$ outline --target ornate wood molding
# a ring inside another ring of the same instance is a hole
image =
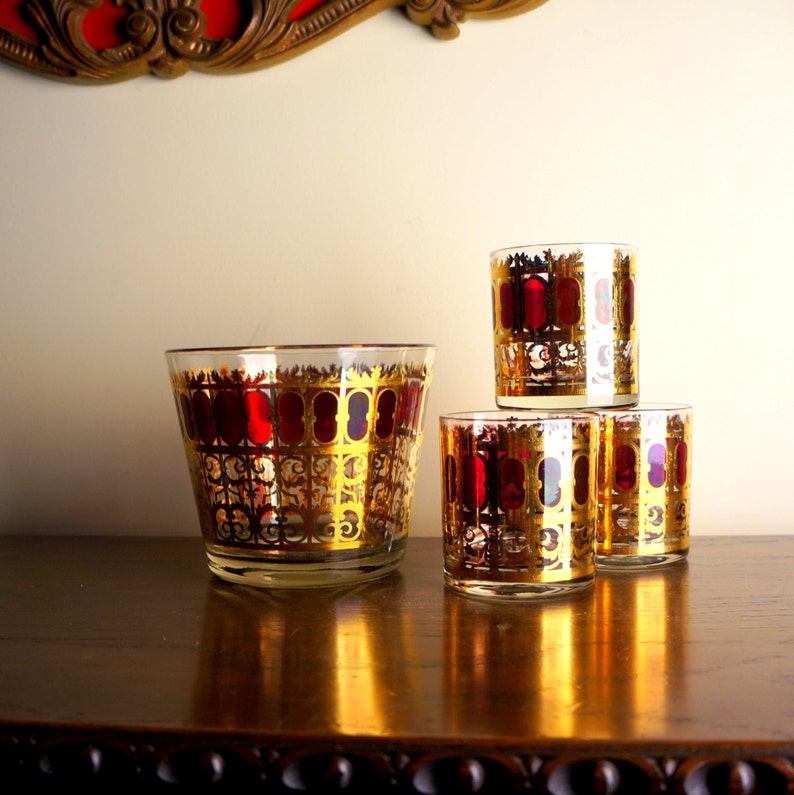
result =
[[[106,731],[96,736],[69,729],[32,731],[22,727],[0,726],[0,787],[11,793],[35,791],[43,787],[44,792],[74,791],[96,793],[118,791],[130,793],[195,792],[326,795],[331,793],[417,795],[442,795],[446,793],[496,795],[531,792],[540,795],[574,795],[586,793],[611,793],[615,795],[784,795],[794,788],[792,748],[730,747],[655,748],[638,746],[632,749],[556,748],[543,743],[538,748],[469,749],[434,745],[395,747],[378,743],[303,742],[286,738],[276,745],[247,738]]]
[[[52,79],[73,83],[119,82],[150,73],[162,78],[175,78],[192,69],[208,73],[223,74],[255,70],[296,56],[389,7],[403,6],[410,20],[427,27],[440,39],[453,39],[459,34],[459,24],[469,17],[498,18],[521,13],[542,5],[546,0],[307,0],[0,0],[0,58],[12,65]]]

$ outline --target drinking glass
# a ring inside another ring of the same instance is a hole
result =
[[[384,576],[401,565],[407,537],[435,347],[428,345],[312,345],[170,350],[166,356],[210,571],[224,579],[253,586],[282,588],[336,585]]]
[[[541,244],[496,250],[490,254],[493,318],[494,357],[496,402],[499,407],[539,409],[578,409],[630,405],[639,401],[637,312],[635,295],[636,275],[636,249],[631,245],[607,243],[569,244]]]
[[[688,554],[692,448],[692,406],[685,404],[641,403],[629,409],[599,410],[600,432],[598,487],[597,560],[599,566],[612,567],[658,566],[682,560]]]
[[[592,585],[595,573],[596,467],[599,422],[594,414],[576,413],[490,411],[443,415],[440,419],[443,519],[443,553],[445,582],[450,588],[470,595],[521,598],[560,594]]]

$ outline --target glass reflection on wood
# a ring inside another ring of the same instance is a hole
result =
[[[409,719],[414,699],[420,699],[424,687],[414,679],[420,670],[413,651],[414,635],[411,613],[402,607],[403,579],[390,577],[363,587],[318,592],[253,590],[221,582],[210,583],[205,609],[201,664],[195,678],[197,721],[219,726],[254,727],[273,732],[301,732],[332,725],[339,734],[379,735]],[[402,694],[395,709],[394,692]],[[388,646],[389,655],[378,653]]]
[[[687,563],[673,568],[598,577],[594,589],[533,606],[500,603],[498,613],[492,605],[447,591],[444,603],[445,708],[450,731],[465,734],[474,730],[485,735],[576,740],[621,736],[630,741],[665,736],[675,729],[671,716],[680,714],[689,700],[685,671],[689,631],[688,626]]]

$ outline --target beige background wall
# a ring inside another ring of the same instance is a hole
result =
[[[0,354],[1,360],[0,533],[194,534],[197,527],[163,355],[166,347],[225,344],[361,341],[435,342],[439,347],[412,532],[439,535],[438,413],[492,407],[488,251],[505,245],[566,240],[614,240],[639,246],[642,399],[692,402],[695,408],[693,534],[791,532],[792,445],[792,228],[794,172],[794,4],[789,0],[551,0],[536,11],[503,21],[468,21],[455,42],[439,42],[396,11],[386,12],[293,61],[251,75],[216,77],[191,74],[171,82],[148,77],[113,86],[68,86],[0,67],[0,242]]]

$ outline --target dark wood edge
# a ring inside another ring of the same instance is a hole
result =
[[[633,743],[619,746],[583,741],[560,743],[544,739],[527,746],[509,746],[488,741],[466,744],[432,740],[382,741],[377,738],[334,738],[228,735],[221,732],[188,733],[76,727],[0,725],[0,786],[3,792],[23,792],[34,785],[63,791],[63,787],[79,787],[81,792],[118,791],[131,792],[188,791],[283,793],[396,793],[426,795],[437,793],[475,793],[501,795],[523,792],[560,794],[577,793],[716,795],[738,793],[775,795],[794,791],[794,745],[767,743],[705,743],[677,744]]]

